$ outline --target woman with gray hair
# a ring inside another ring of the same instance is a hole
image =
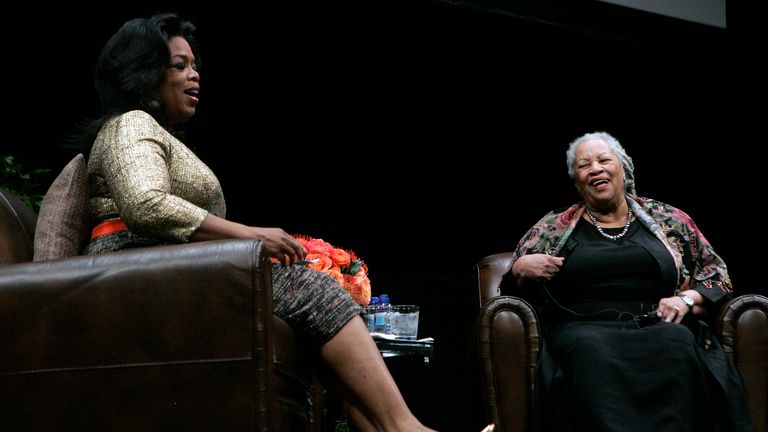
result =
[[[582,135],[571,143],[566,153],[568,172],[583,201],[562,210],[548,213],[526,233],[516,248],[511,270],[519,286],[524,287],[538,313],[544,341],[536,376],[536,397],[533,429],[547,431],[753,431],[740,379],[716,338],[708,335],[707,316],[716,312],[733,294],[726,266],[686,212],[635,193],[634,163],[619,142],[605,131]]]

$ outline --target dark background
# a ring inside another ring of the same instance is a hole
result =
[[[188,130],[188,142],[219,176],[228,200],[228,218],[246,223],[312,235],[357,252],[369,265],[374,295],[387,292],[395,304],[414,303],[422,305],[421,335],[436,338],[430,401],[417,409],[428,424],[443,430],[480,430],[482,415],[470,362],[471,331],[477,305],[473,263],[487,254],[511,250],[527,229],[548,211],[579,199],[567,175],[564,153],[568,142],[586,132],[604,129],[618,138],[635,161],[638,192],[688,211],[728,265],[737,293],[767,293],[761,275],[764,164],[761,153],[766,71],[757,58],[765,49],[758,11],[729,1],[726,30],[592,1],[480,1],[395,0],[304,5],[294,2],[249,5],[247,11],[216,2],[191,10],[186,3],[122,4],[118,12],[46,6],[44,15],[32,9],[15,17],[23,31],[0,29],[4,45],[2,79],[5,90],[5,132],[0,151],[21,157],[28,166],[60,170],[74,153],[57,148],[79,121],[97,114],[98,107],[92,83],[92,65],[103,43],[129,18],[176,10],[197,24],[202,59],[201,102]]]

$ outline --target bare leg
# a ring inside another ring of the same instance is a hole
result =
[[[344,409],[354,425],[355,425],[357,430],[364,431],[374,431],[378,430],[375,425],[370,422],[363,412],[362,412],[354,405],[350,403],[345,400],[343,403]]]
[[[349,410],[350,416],[359,428],[366,431],[431,431],[416,419],[407,406],[386,366],[382,357],[361,318],[357,316],[351,320],[329,341],[321,347],[320,354],[339,380],[346,393],[346,401],[355,407]]]

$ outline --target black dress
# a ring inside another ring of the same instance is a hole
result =
[[[728,363],[721,349],[719,354],[725,361],[723,370],[712,371],[703,357],[701,342],[688,326],[661,322],[646,326],[636,320],[637,315],[654,311],[658,300],[673,295],[675,287],[663,286],[661,273],[672,259],[660,243],[636,220],[625,236],[615,240],[603,237],[592,224],[582,220],[577,225],[564,249],[566,258],[563,267],[553,280],[539,291],[535,303],[542,327],[544,344],[537,369],[535,388],[536,398],[532,429],[540,431],[623,431],[675,431],[752,431],[744,400],[728,402],[726,395],[741,394],[741,385],[733,367]],[[619,229],[602,229],[610,234],[619,234]],[[686,321],[699,323],[692,315]],[[721,348],[716,343],[707,350]]]

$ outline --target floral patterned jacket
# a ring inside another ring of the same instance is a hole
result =
[[[693,288],[714,303],[731,296],[732,287],[725,263],[716,253],[690,217],[681,210],[652,199],[633,196],[627,196],[627,201],[633,212],[645,227],[661,242],[672,257],[677,272],[676,293]],[[560,255],[568,239],[584,212],[585,206],[581,203],[575,204],[563,211],[554,211],[549,213],[533,226],[520,241],[515,251],[510,267],[520,256],[537,253],[542,253],[555,256]]]

